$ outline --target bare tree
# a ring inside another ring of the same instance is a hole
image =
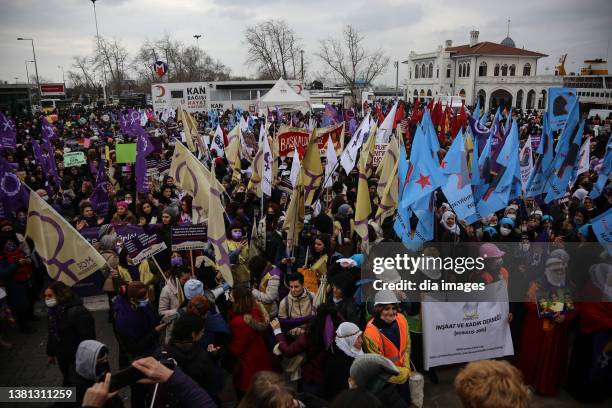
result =
[[[301,74],[300,69],[300,58],[301,42],[293,30],[287,24],[284,20],[268,20],[263,22],[247,27],[245,31],[245,41],[248,48],[247,55],[247,64],[256,67],[259,77],[263,79],[277,79],[280,77],[287,79],[295,79]]]
[[[128,59],[129,55],[127,50],[117,39],[109,40],[101,37],[96,43],[96,49],[93,57],[93,61],[100,70],[104,68],[109,76],[108,80],[111,90],[119,94],[121,90],[123,81],[128,78],[127,72],[128,68]]]
[[[87,57],[81,57],[75,56],[73,59],[72,69],[68,71],[68,78],[73,87],[86,88],[93,90],[97,88],[94,67],[91,58]]]
[[[382,50],[371,52],[366,50],[363,45],[364,37],[356,29],[349,25],[344,28],[342,39],[330,38],[320,41],[320,47],[319,51],[316,55],[328,66],[334,76],[345,86],[350,89],[353,96],[357,95],[358,85],[362,87],[370,85],[374,79],[384,72],[389,63],[390,59]]]

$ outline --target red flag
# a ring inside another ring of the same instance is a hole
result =
[[[427,109],[431,112],[433,111],[434,105],[434,98],[432,97],[429,102],[427,106]]]
[[[398,105],[399,105],[395,115],[393,126],[393,129],[396,129],[397,125],[404,119],[405,113],[404,102],[399,100]]]
[[[452,118],[452,120],[450,126],[451,135],[451,139],[454,139],[459,129],[459,120],[457,112],[455,112]]]
[[[419,114],[420,109],[419,100],[418,97],[413,105],[411,114],[410,123],[414,125],[417,124],[420,119],[420,112]]]
[[[440,126],[438,136],[439,145],[443,148],[446,144],[446,127],[447,129],[446,111],[444,112],[444,116],[440,122]]]
[[[465,109],[464,102],[462,102],[462,106],[459,115],[459,125],[464,131],[467,125],[467,117]]]
[[[443,116],[441,101],[439,100],[438,100],[431,115],[433,126],[437,129]]]

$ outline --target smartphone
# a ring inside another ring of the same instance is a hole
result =
[[[111,379],[110,392],[112,392],[133,384],[141,379],[146,378],[145,374],[140,371],[131,365],[130,367],[118,372],[111,375]]]

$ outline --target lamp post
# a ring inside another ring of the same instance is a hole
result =
[[[396,69],[396,77],[395,92],[395,96],[397,100],[398,98],[398,79],[399,65],[399,61],[394,61],[394,65]]]
[[[26,60],[24,61],[25,65],[27,81],[27,84],[30,84],[29,78],[28,63],[32,63],[35,61],[31,60]]]
[[[63,66],[58,65],[58,68],[61,69],[62,73],[62,79],[64,86],[65,89],[65,75]]]
[[[35,53],[34,40],[30,38],[26,38],[20,37],[16,39],[22,41],[31,41],[32,48],[35,68],[37,86],[39,98],[40,100],[41,96],[40,85],[38,72],[37,67],[37,62]]]
[[[304,86],[304,63],[303,59],[304,51],[302,48],[300,51],[301,60],[300,58],[301,70],[301,76],[302,86]]]
[[[192,36],[196,39],[196,44],[199,50],[199,38],[203,37],[202,36],[201,34],[196,34]]]
[[[92,2],[94,11],[94,15],[96,30],[96,35],[97,39],[98,49],[99,51],[101,49],[100,42],[100,38],[99,34],[97,17],[96,8],[95,4],[97,0],[89,0]],[[107,103],[107,96],[106,89],[107,85],[106,74],[104,64],[102,64],[103,77],[104,81],[103,88],[103,94],[104,102]]]

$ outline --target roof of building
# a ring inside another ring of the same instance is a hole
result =
[[[477,43],[473,47],[468,44],[446,48],[447,51],[457,55],[497,55],[520,56],[545,57],[549,55],[510,46],[486,41]]]
[[[516,47],[514,40],[510,37],[508,36],[502,40],[500,44],[503,45],[516,48],[514,47]]]

